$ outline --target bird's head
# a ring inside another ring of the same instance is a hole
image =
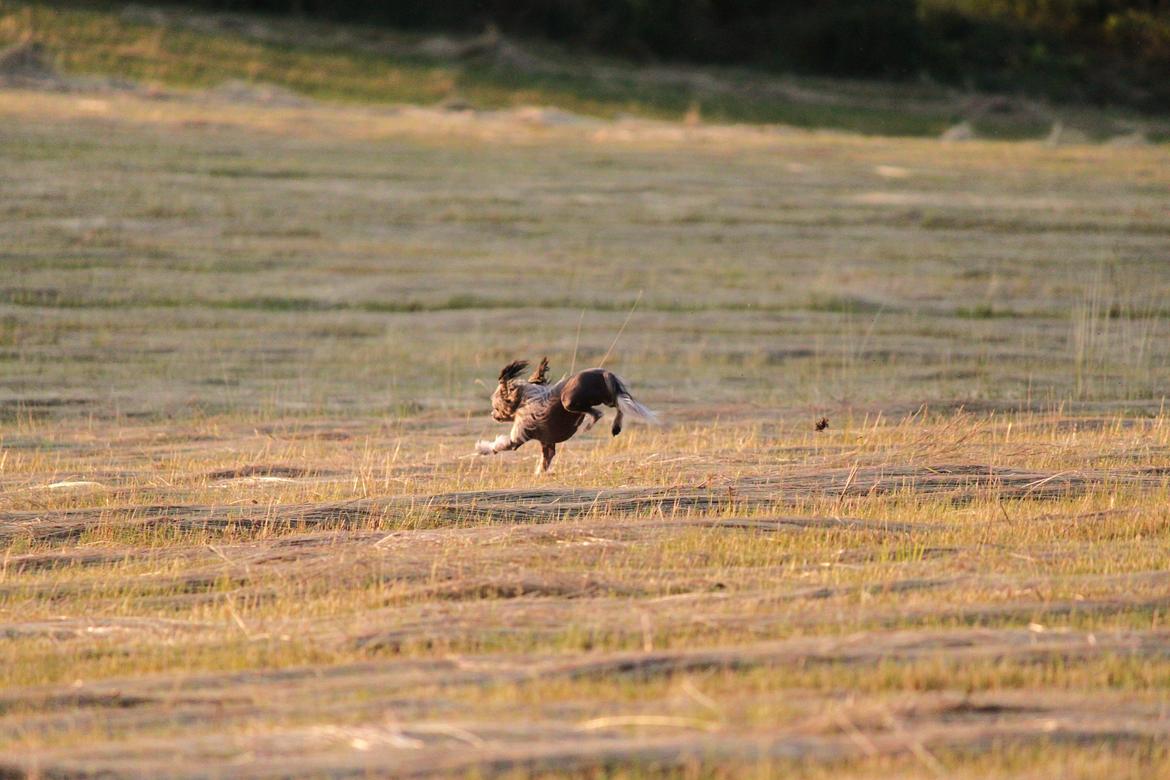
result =
[[[528,367],[528,361],[512,361],[501,370],[498,383],[492,395],[492,418],[499,422],[508,422],[513,420],[522,399],[522,393],[517,378]]]

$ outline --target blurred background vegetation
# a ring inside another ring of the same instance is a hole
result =
[[[362,0],[200,0],[194,5],[213,10],[258,12],[423,30],[479,31],[491,25],[511,34],[545,38],[582,49],[642,59],[750,66],[773,70],[837,76],[914,79],[925,77],[978,89],[1015,90],[1059,100],[1087,101],[1157,110],[1170,108],[1170,0],[817,0],[443,0],[373,3]]]

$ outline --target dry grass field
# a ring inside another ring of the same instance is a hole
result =
[[[262,93],[6,91],[0,97],[0,777],[520,776],[647,777],[1161,777],[1170,770],[1170,420],[1162,402],[1170,369],[1170,152],[1164,147],[887,139],[760,127],[686,126],[642,119],[595,120],[537,108],[476,112],[267,100]],[[493,459],[473,456],[473,441],[499,432],[487,415],[491,383],[503,362],[548,354],[555,374],[598,361],[641,296],[609,363],[666,422],[610,439],[605,424],[563,446],[552,475],[533,478],[534,445]]]

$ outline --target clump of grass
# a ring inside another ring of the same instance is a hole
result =
[[[1164,358],[1154,341],[1159,338],[1158,322],[1164,310],[1160,301],[1138,294],[1123,296],[1118,290],[1109,268],[1102,262],[1097,268],[1093,281],[1071,313],[1072,331],[1070,340],[1076,377],[1075,392],[1078,398],[1091,398],[1103,394],[1119,394],[1123,397],[1148,397],[1157,391],[1155,378],[1165,366]]]

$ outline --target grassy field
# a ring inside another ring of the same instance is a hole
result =
[[[1162,400],[1170,370],[1170,152],[1165,148],[871,138],[827,132],[595,119],[528,107],[484,112],[268,99],[249,93],[0,90],[0,649],[0,776],[563,776],[599,777],[1158,777],[1170,772],[1170,423]],[[535,450],[479,459],[472,444],[499,431],[487,415],[491,383],[505,361],[549,355],[554,375],[600,360],[637,301],[609,363],[666,422],[609,437],[604,425],[562,447],[553,474],[534,479]]]
[[[700,68],[672,63],[638,64],[560,48],[537,40],[516,40],[487,32],[478,36],[435,35],[271,17],[193,12],[181,7],[161,8],[105,2],[36,2],[0,0],[0,46],[30,38],[49,47],[54,64],[67,75],[95,73],[114,78],[117,86],[126,78],[157,88],[213,88],[238,81],[272,84],[317,98],[355,103],[434,103],[492,109],[538,104],[609,119],[624,116],[678,120],[685,116],[719,122],[775,123],[812,128],[834,128],[875,135],[936,136],[958,123],[984,137],[1045,138],[1055,127],[1096,140],[1142,135],[1157,141],[1170,140],[1170,121],[1165,117],[1033,100],[1018,96],[978,94],[922,79],[914,82],[848,81],[729,68]]]

